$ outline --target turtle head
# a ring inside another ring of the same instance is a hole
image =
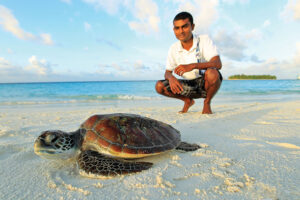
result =
[[[72,157],[73,157],[76,152],[77,148],[76,139],[76,134],[68,133],[58,130],[49,130],[41,133],[41,134],[36,140],[34,144],[34,151],[37,155],[48,158],[55,158],[53,159],[59,158],[66,159]]]

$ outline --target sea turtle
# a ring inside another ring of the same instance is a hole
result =
[[[49,158],[67,158],[76,157],[79,168],[88,174],[114,176],[112,175],[124,174],[142,171],[151,167],[152,163],[131,161],[128,159],[136,159],[159,154],[170,150],[177,149],[185,151],[193,151],[201,148],[196,144],[190,144],[185,142],[181,142],[179,131],[167,124],[159,121],[138,115],[122,113],[113,113],[115,114],[98,115],[94,115],[88,118],[80,127],[77,131],[69,133],[57,130],[50,130],[42,132],[36,140],[34,144],[34,150],[37,155]]]

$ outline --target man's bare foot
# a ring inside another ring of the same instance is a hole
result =
[[[182,110],[178,112],[181,114],[182,113],[186,113],[191,106],[194,105],[195,101],[193,99],[189,99],[184,101],[184,106]]]
[[[205,103],[204,102],[202,114],[212,114],[212,113],[210,105],[211,104]]]

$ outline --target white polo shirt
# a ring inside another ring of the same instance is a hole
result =
[[[205,62],[209,62],[211,58],[218,55],[218,52],[216,47],[211,40],[208,35],[193,35],[193,46],[191,47],[189,51],[185,50],[182,46],[180,41],[178,41],[171,46],[169,50],[166,65],[166,70],[172,71],[178,66],[182,64],[186,64],[197,63],[196,50],[198,37],[200,40],[199,45],[200,57],[201,57],[200,61],[201,63]],[[185,79],[191,80],[199,77],[199,72],[198,68],[193,70],[185,73],[181,76]]]

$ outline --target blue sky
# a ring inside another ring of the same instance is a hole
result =
[[[280,79],[295,79],[300,73],[300,0],[172,0],[58,0],[44,1],[28,0],[24,1],[14,0],[0,0],[0,82],[80,81],[131,80],[150,80],[163,79],[167,54],[169,46],[176,41],[172,28],[173,17],[180,11],[190,11],[194,17],[196,34],[208,34],[218,47],[223,65],[222,72],[225,78],[233,74],[270,74],[275,75]]]

